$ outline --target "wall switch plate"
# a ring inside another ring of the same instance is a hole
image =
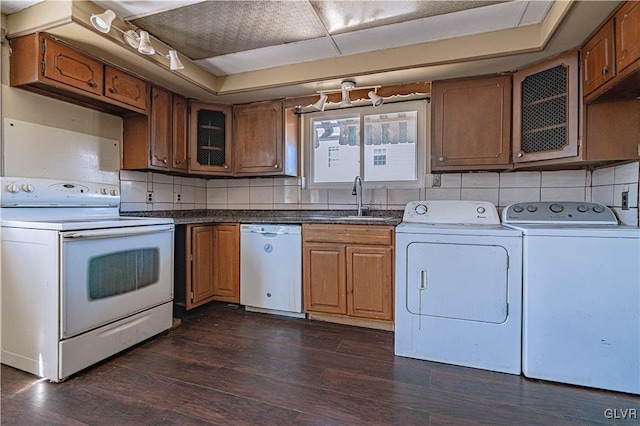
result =
[[[621,204],[622,210],[628,210],[629,208],[629,191],[623,191],[622,193],[621,200]]]
[[[152,191],[148,191],[146,197],[146,202],[149,203],[153,203],[153,193]]]

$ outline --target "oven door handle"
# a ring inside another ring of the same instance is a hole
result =
[[[168,231],[172,231],[174,229],[174,225],[158,225],[154,226],[147,226],[127,228],[128,227],[120,228],[82,231],[63,234],[63,238],[76,240],[85,239],[111,238],[135,236]]]

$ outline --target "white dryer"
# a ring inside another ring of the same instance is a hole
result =
[[[600,204],[583,202],[535,202],[511,204],[503,212],[503,223],[521,231],[523,235],[523,372],[526,377],[618,391],[640,394],[640,228],[620,226],[612,210]]]
[[[406,204],[402,223],[396,228],[396,291],[395,355],[514,374],[521,374],[521,311],[522,241],[521,232],[501,226],[495,206],[489,202],[466,201],[416,201]]]

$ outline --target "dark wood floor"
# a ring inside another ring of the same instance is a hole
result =
[[[393,353],[393,333],[247,312],[222,304],[212,304],[186,314],[181,326],[75,375],[62,384],[55,384],[3,365],[1,410],[2,424],[14,425],[66,424],[73,425],[248,424],[252,425],[321,424],[357,425],[492,424],[618,424],[639,424],[639,419],[624,420],[619,418],[630,409],[640,410],[640,398],[631,395],[536,381],[516,376],[397,357]]]

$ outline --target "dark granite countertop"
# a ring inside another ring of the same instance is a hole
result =
[[[365,212],[365,216],[357,217],[355,210],[173,210],[169,211],[149,211],[127,212],[120,213],[124,216],[153,217],[172,217],[177,225],[197,223],[221,223],[225,222],[250,223],[296,224],[311,223],[369,225],[387,225],[396,226],[402,221],[403,210],[373,210]]]

